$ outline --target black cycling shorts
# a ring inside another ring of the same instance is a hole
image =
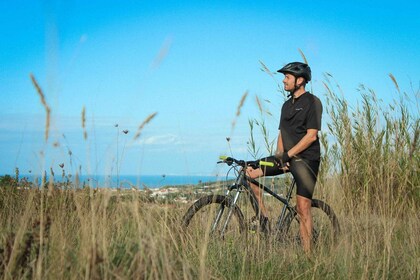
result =
[[[319,169],[320,161],[316,161],[299,158],[293,157],[289,163],[289,171],[286,172],[291,172],[296,182],[297,188],[297,195],[312,199],[313,194],[316,182]],[[260,168],[263,170],[264,176],[274,176],[286,173],[284,170],[280,169],[276,163],[273,155],[269,157],[259,159],[263,161],[273,162],[275,164],[273,167],[263,166]]]

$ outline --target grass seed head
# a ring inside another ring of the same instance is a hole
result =
[[[133,141],[138,139],[140,136],[145,125],[147,125],[157,114],[157,112],[153,112],[155,113],[150,114],[140,125],[133,139]]]
[[[45,133],[45,141],[47,142],[49,137],[50,119],[51,110],[46,101],[46,99],[44,94],[41,88],[35,78],[33,74],[31,72],[30,77],[32,82],[40,98],[42,104],[46,112],[46,116]]]

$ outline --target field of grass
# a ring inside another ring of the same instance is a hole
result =
[[[258,234],[250,234],[226,241],[215,238],[192,227],[187,234],[180,228],[180,220],[189,205],[168,200],[164,203],[151,200],[145,192],[131,191],[125,193],[106,190],[63,188],[47,182],[44,188],[25,188],[26,183],[17,181],[10,177],[2,177],[0,188],[0,276],[5,279],[266,279],[420,279],[420,169],[420,126],[419,111],[409,109],[404,93],[395,104],[381,104],[370,90],[361,88],[361,106],[350,110],[345,99],[335,92],[337,88],[327,76],[325,84],[329,101],[324,106],[329,117],[328,130],[322,135],[323,163],[315,196],[327,202],[333,207],[340,221],[342,233],[334,246],[316,248],[310,256],[305,255],[299,246],[269,243]],[[267,200],[268,208],[275,210],[276,206],[273,201]],[[418,92],[414,97],[418,102]]]
[[[408,204],[393,205],[394,209],[382,209],[375,211],[364,209],[349,210],[343,207],[341,191],[335,185],[335,191],[324,196],[335,209],[341,223],[342,233],[336,245],[328,248],[316,248],[311,256],[306,256],[300,247],[291,245],[275,246],[257,234],[241,236],[228,242],[202,234],[198,234],[199,230],[193,228],[186,234],[180,229],[180,220],[188,205],[169,203],[151,203],[142,192],[132,191],[124,195],[108,190],[97,192],[89,189],[81,190],[21,190],[3,186],[1,190],[0,273],[5,279],[36,278],[49,279],[267,279],[291,278],[344,279],[420,279],[420,249],[419,245],[420,219],[418,208]]]

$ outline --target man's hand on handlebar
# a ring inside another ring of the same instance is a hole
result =
[[[284,152],[277,152],[274,157],[275,158],[275,162],[279,169],[281,169],[285,171],[288,171],[290,166],[290,162],[291,158],[289,156],[286,151]]]

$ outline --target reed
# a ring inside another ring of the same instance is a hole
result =
[[[83,131],[83,137],[86,142],[88,135],[86,129],[86,111],[85,106],[83,106],[81,114],[81,123]]]
[[[40,98],[41,103],[43,106],[45,110],[46,114],[45,133],[45,141],[47,142],[49,137],[50,121],[51,110],[48,104],[47,104],[45,96],[41,88],[35,78],[33,74],[31,72],[30,77],[32,82]]]
[[[235,116],[232,122],[231,129],[231,136],[233,132],[236,125],[237,120],[241,113],[241,110],[243,106],[248,95],[248,91],[246,91],[242,96],[239,103],[237,107]]]
[[[334,140],[332,147],[333,153],[328,154],[328,161],[334,163],[334,172],[338,175],[349,206],[362,202],[372,209],[376,209],[380,206],[404,203],[419,203],[419,190],[420,180],[418,175],[420,162],[418,136],[419,138],[420,120],[417,113],[409,110],[406,95],[400,94],[399,99],[392,104],[384,105],[376,96],[374,91],[362,85],[358,88],[361,95],[361,101],[354,110],[350,110],[347,102],[342,95],[335,94],[328,76],[325,85],[327,92],[327,102],[326,110],[332,121],[328,124],[329,134]],[[391,77],[399,92],[395,78]]]
[[[140,136],[144,127],[157,115],[157,112],[155,112],[146,117],[146,119],[142,122],[137,130],[137,131],[133,138],[133,141],[137,140]]]

